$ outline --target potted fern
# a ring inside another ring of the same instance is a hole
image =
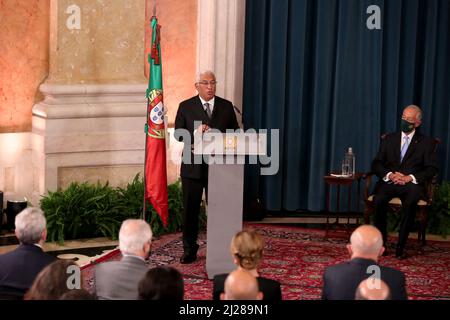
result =
[[[64,240],[85,238],[104,237],[117,238],[121,223],[125,220],[131,218],[140,218],[143,211],[143,198],[144,186],[142,177],[138,174],[125,188],[114,188],[106,184],[73,183],[65,190],[49,193],[41,199],[40,206],[47,217],[48,241],[57,241],[62,244]],[[168,186],[168,193],[169,223],[165,228],[159,216],[149,203],[146,207],[148,221],[152,227],[154,236],[179,231],[181,228],[182,200],[181,183],[178,181]],[[200,219],[200,227],[205,228],[206,216],[203,209]]]
[[[433,234],[440,235],[445,237],[450,234],[450,184],[448,181],[444,181],[439,185],[438,185],[434,193],[433,202],[429,214],[428,232]]]

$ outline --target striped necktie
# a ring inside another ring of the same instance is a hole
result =
[[[205,106],[205,110],[209,119],[211,119],[212,113],[210,108],[210,104],[209,103],[205,103],[204,106]]]
[[[407,151],[409,144],[409,138],[410,137],[406,136],[402,139],[404,139],[404,141],[403,145],[401,149],[401,161],[403,161],[403,159]]]

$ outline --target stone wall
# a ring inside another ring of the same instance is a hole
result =
[[[48,75],[49,29],[50,0],[2,0],[0,4],[0,19],[1,23],[0,34],[0,71],[0,133],[27,132],[31,131],[31,120],[32,108],[36,101],[43,100],[38,91],[38,87]]]

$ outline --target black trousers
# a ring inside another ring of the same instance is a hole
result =
[[[399,240],[397,246],[398,249],[403,250],[408,238],[410,231],[414,224],[417,207],[417,203],[421,197],[423,189],[422,186],[411,183],[402,186],[393,184],[384,183],[379,185],[374,196],[375,212],[375,225],[382,233],[385,245],[387,241],[387,220],[388,202],[393,198],[397,197],[401,199],[402,203],[402,215],[399,233]]]
[[[199,247],[197,243],[199,222],[200,208],[204,188],[207,196],[207,187],[208,183],[207,174],[203,179],[182,178],[183,204],[183,211],[182,218],[183,248],[185,254],[194,255],[196,254]]]

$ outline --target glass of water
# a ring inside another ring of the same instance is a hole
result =
[[[350,163],[349,159],[346,159],[342,160],[342,170],[341,174],[344,176],[348,176],[351,175],[350,167]]]

